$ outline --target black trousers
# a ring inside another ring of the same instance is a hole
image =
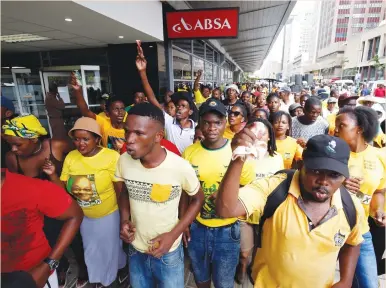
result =
[[[385,259],[382,259],[385,249],[385,242],[386,234],[385,236],[386,231],[385,227],[380,227],[376,225],[374,220],[370,216],[369,219],[370,231],[372,235],[372,239],[374,247],[376,258],[378,271],[378,275],[381,275],[386,274],[385,267]]]

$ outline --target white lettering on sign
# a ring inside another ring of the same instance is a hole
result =
[[[220,18],[215,18],[212,22],[212,19],[204,19],[203,23],[198,19],[194,27],[186,22],[183,18],[181,18],[181,22],[174,25],[173,25],[172,29],[174,32],[181,33],[182,31],[182,26],[186,31],[195,30],[208,30],[213,29],[217,30],[224,29],[224,28],[231,29],[231,26],[227,18],[226,18],[222,23]]]

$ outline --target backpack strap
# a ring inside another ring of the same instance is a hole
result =
[[[351,230],[355,227],[357,220],[356,209],[352,198],[350,194],[344,186],[341,186],[340,189],[341,196],[343,207],[344,212]]]
[[[271,193],[267,198],[267,201],[265,205],[264,210],[259,222],[256,243],[257,247],[261,248],[262,244],[262,232],[265,220],[273,216],[276,210],[286,199],[288,195],[288,191],[291,184],[292,179],[296,170],[281,170],[277,172],[276,171],[275,175],[280,174],[287,174],[287,178],[280,183]]]

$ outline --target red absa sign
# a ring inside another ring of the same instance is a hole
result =
[[[223,9],[193,10],[189,10],[170,12],[166,12],[166,21],[168,36],[169,39],[187,38],[234,38],[238,36],[239,14],[239,8],[225,8]]]

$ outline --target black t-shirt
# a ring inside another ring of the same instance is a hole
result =
[[[239,99],[237,99],[235,103],[231,104],[230,105],[229,100],[228,98],[222,101],[222,102],[225,106],[227,110],[228,115],[229,114],[232,108],[235,104],[242,104],[243,102]]]

